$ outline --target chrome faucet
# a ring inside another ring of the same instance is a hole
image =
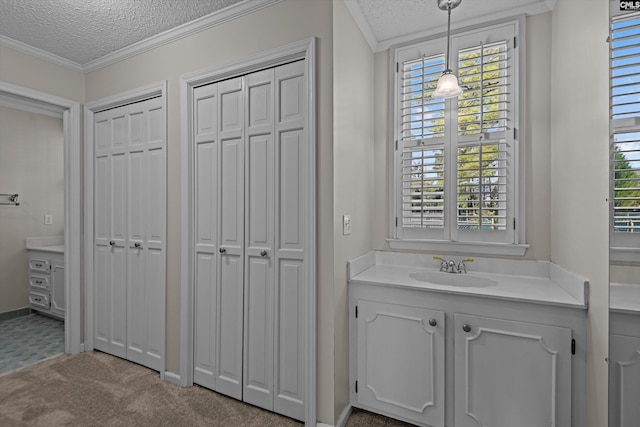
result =
[[[473,259],[469,258],[464,259],[460,261],[456,264],[454,260],[447,261],[440,257],[434,255],[433,259],[440,261],[440,267],[439,271],[442,272],[455,273],[459,274],[462,273],[467,274],[466,266],[465,262],[473,262]]]

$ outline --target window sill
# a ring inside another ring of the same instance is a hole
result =
[[[416,250],[450,252],[465,254],[488,255],[523,256],[528,248],[529,244],[507,244],[479,242],[450,242],[429,240],[393,239],[386,239],[391,249],[408,250]]]
[[[640,263],[640,248],[624,247],[610,247],[610,261],[614,262],[629,263]]]

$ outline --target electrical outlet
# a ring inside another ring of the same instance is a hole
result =
[[[44,219],[44,224],[47,225],[52,225],[53,223],[53,216],[50,214],[45,214]]]
[[[352,231],[351,216],[352,215],[343,215],[343,235],[350,235]]]

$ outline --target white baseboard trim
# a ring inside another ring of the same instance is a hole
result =
[[[175,385],[181,386],[181,380],[180,375],[169,371],[165,371],[164,376],[164,380],[169,382]]]
[[[336,424],[335,427],[344,427],[345,426],[352,411],[352,407],[351,404],[348,404],[343,411],[338,419]],[[333,425],[322,423],[317,423],[316,427],[334,427]]]
[[[336,427],[344,427],[346,424],[352,411],[352,405],[349,403],[345,408],[338,419],[336,425]]]

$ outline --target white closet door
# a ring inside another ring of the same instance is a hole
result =
[[[126,106],[95,114],[95,194],[94,198],[95,208],[95,275],[96,297],[95,301],[96,321],[95,348],[122,357],[126,357],[126,258],[125,254],[126,232],[126,205],[127,189],[126,144],[129,122]]]
[[[303,169],[309,142],[305,137],[308,115],[306,110],[307,82],[304,73],[304,62],[300,61],[278,67],[276,71],[276,108],[275,142],[276,174],[275,197],[277,201],[275,217],[275,247],[274,256],[276,288],[275,322],[276,366],[274,411],[299,420],[304,420],[306,398],[304,390],[306,367],[304,362],[305,324],[305,291],[304,274],[309,260],[305,242],[306,219],[302,214],[308,195],[303,192],[310,175]]]
[[[244,107],[241,77],[218,83],[219,115],[219,147],[218,180],[219,184],[218,203],[219,249],[218,266],[217,325],[218,331],[216,347],[217,352],[216,383],[215,390],[238,399],[242,399],[242,357],[243,335],[243,281],[244,217]]]
[[[218,213],[217,208],[218,192],[217,188],[218,142],[218,104],[217,85],[209,85],[194,89],[194,125],[194,141],[195,163],[194,167],[195,193],[194,244],[195,273],[194,330],[194,382],[215,390],[217,318],[216,314],[217,300],[217,221]]]
[[[155,98],[95,114],[94,214],[95,316],[95,348],[138,363],[161,371],[164,345],[165,279],[165,196],[165,117],[162,98]]]
[[[244,396],[245,401],[269,410],[273,410],[273,399],[274,355],[273,281],[274,198],[274,97],[273,92],[274,70],[270,69],[246,76],[246,98],[247,144],[246,199],[247,221],[245,225],[246,238],[245,269]]]
[[[156,98],[129,105],[130,122],[128,144],[128,224],[127,265],[128,269],[127,322],[127,359],[157,370],[161,369],[162,348],[164,344],[163,330],[165,285],[164,246],[165,201],[164,152],[164,119],[162,98]]]

